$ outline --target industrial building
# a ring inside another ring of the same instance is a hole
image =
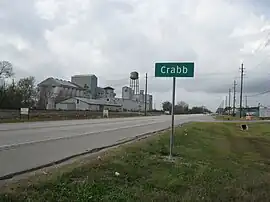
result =
[[[70,98],[56,104],[56,109],[69,110],[80,110],[99,111],[107,110],[112,111],[122,111],[122,105],[117,103],[110,103],[103,100],[91,99],[79,97],[73,97],[75,98]]]
[[[65,80],[57,79],[50,77],[38,84],[39,92],[39,99],[38,106],[39,104],[40,108],[53,109],[55,108],[55,104],[68,98],[75,97],[85,97],[85,93],[84,89],[80,86]]]
[[[114,91],[114,88],[108,86],[108,87],[103,88],[97,87],[97,93],[96,97],[97,99],[108,98],[115,98],[116,95]]]
[[[130,86],[126,86],[122,87],[122,98],[117,98],[113,88],[109,86],[103,88],[98,86],[98,78],[94,75],[91,74],[87,75],[76,75],[71,77],[71,81],[69,81],[53,78],[51,77],[45,80],[38,84],[39,92],[39,104],[40,108],[52,109],[73,110],[86,110],[99,111],[105,109],[113,111],[145,111],[145,95],[144,90],[140,90],[139,83],[139,72],[131,72],[130,77]],[[147,93],[146,98],[146,108],[149,112],[152,110],[153,96]]]
[[[97,96],[97,86],[98,80],[96,76],[94,75],[76,75],[71,77],[71,83],[73,83],[82,87],[86,92],[86,97],[95,99]]]

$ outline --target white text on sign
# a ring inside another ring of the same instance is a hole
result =
[[[184,66],[180,67],[178,66],[174,67],[170,67],[162,66],[161,71],[161,73],[165,74],[169,74],[169,73],[173,74],[177,73],[178,74],[182,74],[180,73],[186,74],[188,72],[188,68],[187,68]]]

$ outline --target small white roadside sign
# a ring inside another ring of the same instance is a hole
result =
[[[29,108],[21,108],[20,110],[20,114],[23,115],[29,115]]]
[[[108,118],[109,116],[109,110],[103,110],[103,116],[104,118]]]

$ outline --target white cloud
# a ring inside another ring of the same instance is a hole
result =
[[[59,5],[60,4],[56,1],[52,0],[40,0],[35,3],[35,6],[37,10],[37,12],[41,18],[48,20],[53,20],[55,17],[55,13],[59,11],[58,9]]]
[[[67,79],[73,74],[84,73],[93,73],[100,77],[101,85],[111,85],[115,83],[117,88],[128,83],[129,72],[135,70],[143,74],[148,71],[149,75],[154,75],[154,62],[162,60],[173,60],[196,61],[196,77],[192,80],[178,79],[178,91],[181,95],[177,99],[183,99],[191,104],[209,105],[213,108],[219,105],[220,100],[225,96],[215,93],[219,89],[226,89],[231,86],[234,78],[239,75],[238,68],[242,59],[244,60],[248,71],[268,54],[268,48],[263,48],[258,52],[254,51],[269,32],[270,20],[262,13],[255,11],[250,3],[232,3],[226,0],[172,0],[168,1],[160,0],[75,0],[26,0],[24,9],[29,8],[29,12],[20,12],[29,17],[13,18],[22,23],[19,27],[5,23],[9,32],[1,33],[6,40],[0,44],[0,52],[17,67],[18,71],[22,70],[34,74],[38,80],[51,76],[61,77]],[[169,92],[171,88],[171,81],[152,78],[148,89],[154,93],[157,105],[164,99],[171,99]],[[31,25],[35,32],[26,32],[27,24],[23,18],[34,20]],[[9,10],[5,16],[0,17],[8,20],[10,16],[14,16],[14,11]],[[267,71],[267,61],[261,65],[261,72]],[[17,39],[10,43],[10,32]],[[5,5],[14,4],[15,0],[8,0]],[[14,32],[14,27],[18,29]],[[256,79],[250,80],[256,82]]]
[[[23,51],[31,48],[29,43],[26,41],[21,37],[17,35],[13,36],[11,35],[7,36],[7,35],[0,34],[0,46],[3,45],[10,45],[17,49],[19,51]]]

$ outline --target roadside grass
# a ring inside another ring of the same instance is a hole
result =
[[[169,147],[169,132],[111,150],[101,157],[101,160],[97,159],[86,162],[82,164],[78,163],[73,164],[42,177],[37,177],[0,189],[0,201],[147,201],[255,201],[270,201],[270,123],[250,123],[248,131],[240,131],[240,123],[192,123],[176,129],[174,148],[174,161],[167,159]],[[121,174],[116,177],[115,172]]]
[[[14,119],[0,119],[0,124],[3,123],[15,123],[32,122],[37,122],[54,121],[73,120],[78,120],[95,119],[103,119],[103,117],[101,116],[93,116],[87,117],[81,116],[77,117],[71,116],[72,117],[65,116],[67,117],[61,116],[63,117],[40,117],[42,118],[36,117],[28,119],[26,118],[18,119],[20,118]],[[122,115],[117,115],[109,116],[109,118],[122,118],[131,117],[135,117],[144,116],[141,114],[130,114],[124,115],[120,114]],[[148,115],[151,116],[151,115],[152,114]]]
[[[103,118],[100,116],[94,116],[90,118],[81,117],[77,118],[71,117],[62,117],[56,118],[58,117],[46,118],[34,118],[26,119],[28,118],[18,119],[20,118],[16,119],[0,119],[0,124],[3,123],[15,123],[32,122],[40,122],[51,121],[55,121],[72,120],[77,120],[92,119]]]
[[[222,115],[219,115],[214,117],[216,120],[222,120],[227,121],[229,120],[234,121],[239,120],[244,121],[247,119],[244,117],[240,118],[239,116]],[[261,120],[257,117],[252,117],[252,120]]]
[[[243,118],[240,119],[238,115],[238,117],[234,116],[236,117],[233,116],[225,115],[220,115],[213,117],[217,120],[226,120],[224,121],[229,120],[246,120]]]

